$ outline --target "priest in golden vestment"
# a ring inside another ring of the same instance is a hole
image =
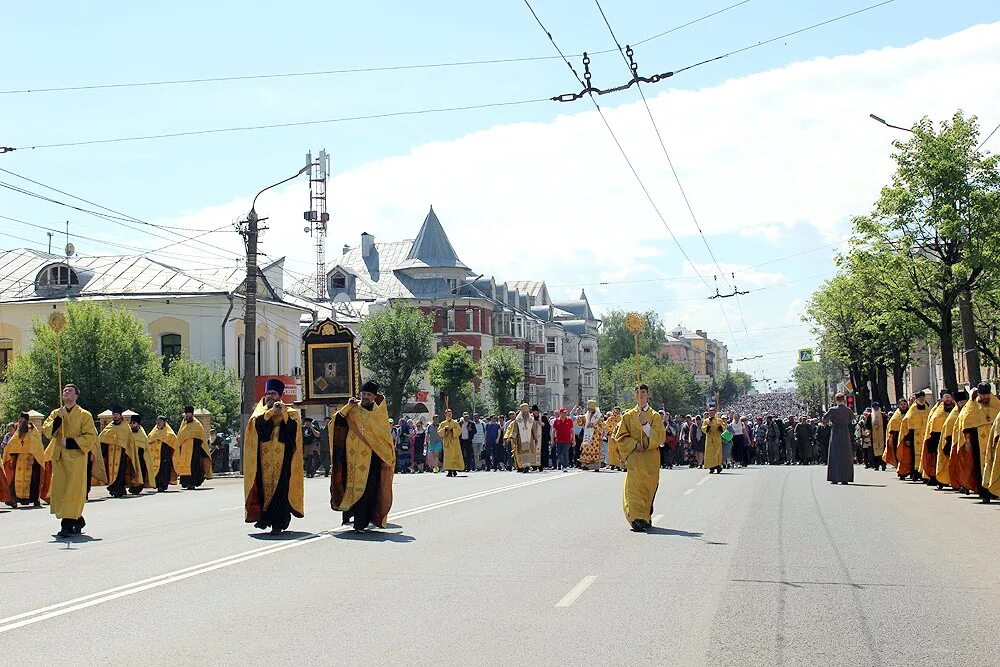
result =
[[[962,439],[952,453],[952,461],[955,465],[952,477],[952,486],[967,493],[975,493],[983,498],[984,502],[989,502],[989,497],[984,493],[983,480],[985,456],[988,452],[989,438],[993,423],[1000,411],[1000,399],[993,395],[990,383],[982,381],[972,393],[971,400],[965,405],[959,418],[959,427]]]
[[[354,397],[337,412],[331,432],[331,457],[333,464],[331,479],[331,509],[342,512],[342,525],[353,524],[353,531],[360,533],[372,525],[385,529],[392,502],[392,485],[396,462],[396,455],[385,398],[379,393],[380,387],[376,382],[369,380],[361,385],[360,401]]]
[[[891,415],[888,422],[886,436],[886,448],[884,457],[884,461],[889,465],[897,469],[897,475],[899,470],[898,449],[901,428],[903,418],[909,407],[909,402],[905,399],[899,399],[896,410]]]
[[[897,474],[901,479],[908,476],[912,481],[921,481],[919,467],[922,459],[924,436],[931,411],[926,402],[926,395],[922,390],[914,394],[914,401],[910,406],[902,420],[900,430],[900,440],[898,444],[896,453],[899,464],[897,470]]]
[[[200,486],[206,479],[212,479],[212,463],[209,445],[206,439],[203,425],[194,416],[194,409],[192,405],[184,406],[184,414],[176,436],[177,445],[175,451],[174,463],[181,485],[184,489],[191,490]]]
[[[984,454],[982,483],[980,495],[984,503],[989,503],[994,500],[1000,499],[1000,455],[998,455],[998,446],[1000,446],[1000,413],[998,413],[993,422]]]
[[[466,470],[460,440],[461,425],[453,419],[452,409],[445,409],[445,420],[438,425],[438,433],[441,437],[444,456],[443,468],[446,472],[446,477],[456,477],[458,472]]]
[[[528,473],[530,469],[541,465],[540,457],[541,443],[541,424],[531,415],[530,406],[526,403],[522,403],[519,407],[519,411],[510,427],[510,437],[515,468],[522,473]]]
[[[942,390],[940,396],[941,400],[934,406],[927,422],[919,469],[923,481],[929,485],[939,485],[936,477],[937,467],[937,461],[944,438],[944,424],[948,417],[955,410],[955,400],[950,390]]]
[[[634,532],[646,532],[651,526],[651,517],[660,474],[660,462],[659,445],[664,442],[666,432],[661,416],[648,405],[649,390],[647,385],[641,384],[636,387],[637,405],[625,412],[613,436],[612,446],[617,447],[627,469],[623,497],[623,507],[626,518]]]
[[[158,492],[165,492],[169,484],[176,484],[178,476],[173,461],[173,456],[176,445],[176,435],[163,414],[156,418],[156,426],[147,434],[148,444],[147,449],[155,485]]]
[[[152,461],[148,452],[149,444],[148,437],[141,423],[141,415],[135,414],[130,416],[129,425],[131,433],[132,443],[141,476],[141,480],[133,480],[127,489],[131,495],[139,495],[144,488],[154,488]]]
[[[50,474],[46,472],[44,449],[42,443],[40,431],[31,423],[27,412],[21,412],[16,425],[16,429],[3,449],[2,466],[0,470],[0,482],[5,477],[4,489],[0,489],[0,500],[7,502],[12,508],[20,504],[31,504],[35,507],[40,507],[40,499],[47,499]]]
[[[88,464],[90,457],[94,457],[94,471],[102,471],[104,466],[98,441],[96,427],[91,413],[76,404],[80,392],[74,384],[66,384],[62,394],[63,406],[52,411],[45,421],[42,430],[45,437],[51,439],[45,454],[52,465],[52,474],[50,512],[61,520],[60,537],[79,535],[86,524],[83,515],[88,489]]]
[[[717,414],[716,409],[713,405],[709,410],[701,425],[701,429],[705,436],[704,468],[709,470],[710,474],[715,473],[721,474],[723,467],[723,433],[729,428],[726,420]]]
[[[950,459],[957,442],[961,442],[961,434],[958,430],[958,424],[961,413],[969,398],[969,393],[965,390],[960,390],[953,393],[953,398],[955,402],[955,407],[948,414],[942,427],[941,437],[937,455],[935,477],[938,488],[942,489],[946,486],[951,486],[951,470]]]
[[[271,534],[279,534],[288,528],[292,516],[302,518],[304,514],[303,460],[302,443],[302,419],[298,410],[281,402],[285,387],[281,381],[273,378],[266,381],[264,396],[256,405],[248,423],[244,439],[244,461],[245,521],[260,529],[271,528]]]
[[[112,497],[119,498],[126,496],[128,486],[142,485],[142,477],[135,446],[129,425],[123,418],[123,409],[117,405],[111,407],[112,420],[100,433],[99,440],[106,465],[108,484],[108,491]]]

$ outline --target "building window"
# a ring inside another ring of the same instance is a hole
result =
[[[261,337],[257,339],[256,360],[256,374],[259,376],[265,374],[265,339]]]
[[[458,287],[458,283],[457,279],[450,278],[452,279],[446,279],[447,287],[449,293],[454,293]]]
[[[546,378],[547,382],[558,382],[558,367],[555,365],[549,365],[547,369]]]
[[[163,368],[166,371],[172,360],[181,356],[182,350],[182,345],[181,336],[177,334],[162,334],[160,337],[160,344]]]
[[[583,374],[583,388],[593,388],[593,373],[588,372]]]
[[[446,331],[455,331],[455,309],[447,309],[446,327]]]
[[[472,309],[466,309],[465,313],[466,317],[466,331],[474,331],[474,326],[473,319],[474,313]]]
[[[282,362],[283,346],[282,341],[278,340],[276,343],[276,355],[275,357],[276,361],[274,373],[279,376],[282,372]]]
[[[332,275],[331,282],[331,289],[346,289],[346,284],[347,280],[346,275],[338,271]]]
[[[5,338],[0,340],[0,382],[5,382],[7,367],[12,360],[13,352],[13,340]]]
[[[524,322],[522,317],[515,317],[513,321],[514,328],[513,335],[514,338],[521,339],[524,337]]]
[[[49,267],[37,276],[37,283],[39,287],[64,287],[72,285],[79,285],[79,280],[77,274],[67,265],[62,264]]]
[[[551,336],[547,337],[546,344],[546,353],[551,354],[558,354],[558,345],[557,338]]]
[[[244,354],[244,336],[240,335],[237,338],[236,362],[235,366],[237,371],[237,377],[243,378],[244,362],[243,358]]]

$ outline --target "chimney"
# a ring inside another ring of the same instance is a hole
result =
[[[703,338],[707,338],[707,333],[703,330],[698,329],[700,330],[696,330],[696,334],[701,337]]]
[[[372,253],[374,249],[374,236],[364,232],[361,236],[361,250],[362,258],[368,258]]]
[[[345,255],[350,251],[350,247],[348,244],[344,244],[342,248],[342,254]]]

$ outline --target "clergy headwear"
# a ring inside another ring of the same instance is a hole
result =
[[[20,412],[19,415],[19,419],[30,419],[30,416],[28,412]]]
[[[130,422],[132,423],[136,423],[141,424],[141,416],[138,414],[134,414],[130,416]]]
[[[120,405],[114,404],[110,407],[111,414],[122,414],[123,410],[123,409]]]
[[[265,392],[273,391],[279,394],[283,394],[285,387],[284,383],[280,380],[276,378],[269,378],[265,383]]]
[[[922,390],[919,391],[914,393],[914,398],[925,397],[926,393]]]
[[[376,394],[379,393],[380,387],[378,383],[374,381],[369,379],[364,382],[361,387],[361,392],[372,393]]]
[[[186,414],[191,413],[189,414],[194,414],[194,409],[192,405],[188,405],[183,408],[183,412]]]
[[[953,398],[957,401],[969,401],[969,392],[963,389],[958,391],[953,394]]]
[[[979,382],[977,389],[979,394],[989,394],[993,391],[989,382]]]
[[[871,403],[871,407],[874,408],[880,408],[880,402],[876,401],[872,401]]]
[[[941,389],[939,392],[939,398],[943,398],[946,394],[947,395],[951,394],[951,391],[947,389]]]
[[[167,419],[168,418],[164,415],[159,415],[155,418],[158,420],[161,420],[166,421]]]
[[[589,400],[587,403],[587,407],[590,408],[596,409],[597,407],[597,402],[594,400]]]

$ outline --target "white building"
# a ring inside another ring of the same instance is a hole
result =
[[[178,269],[147,256],[96,256],[71,259],[34,250],[16,249],[0,252],[0,382],[12,357],[30,346],[33,320],[46,318],[53,310],[64,308],[67,301],[94,301],[125,308],[143,322],[157,354],[167,357],[184,353],[207,364],[217,359],[242,374],[244,296],[242,290],[245,272],[234,267],[205,270]],[[293,375],[300,364],[300,316],[309,309],[283,300],[283,258],[263,268],[258,282],[257,323],[256,336],[258,375]]]

